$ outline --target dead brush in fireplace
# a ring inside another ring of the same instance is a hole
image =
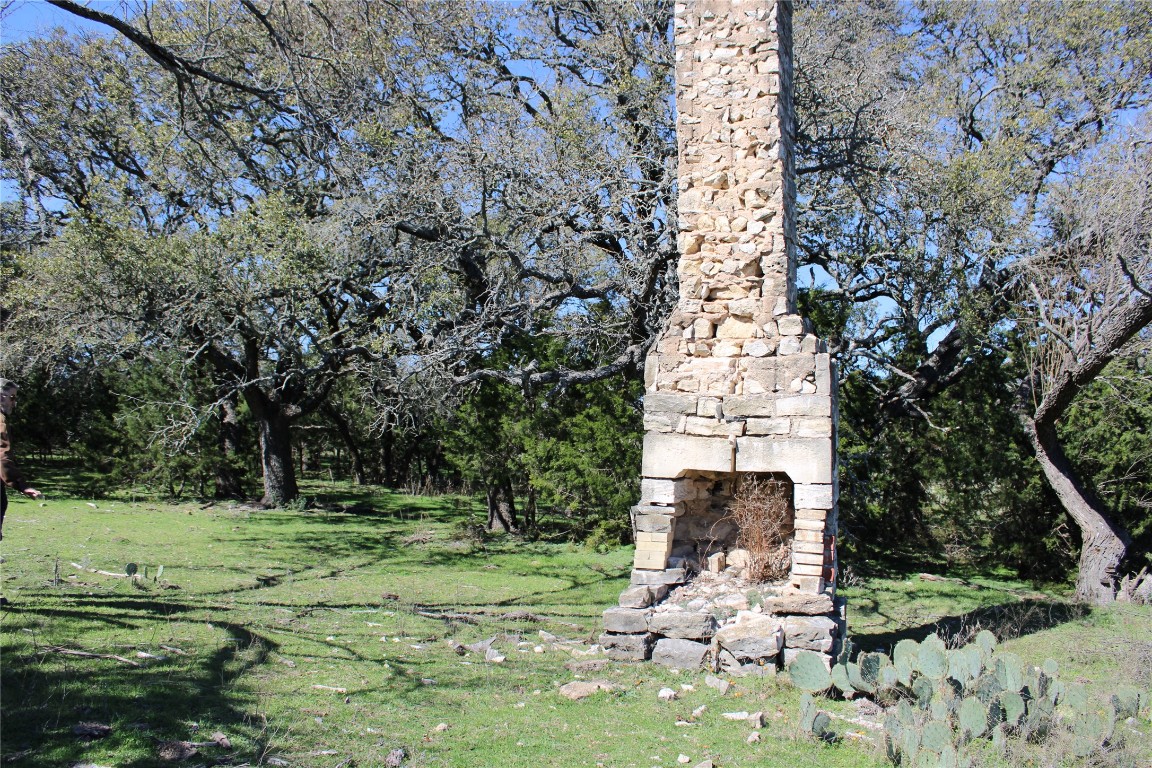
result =
[[[753,477],[740,478],[728,508],[727,518],[735,524],[738,530],[736,545],[748,552],[748,563],[744,577],[753,582],[779,581],[788,577],[791,564],[791,539],[795,530],[789,502],[789,488],[787,483],[776,480]]]

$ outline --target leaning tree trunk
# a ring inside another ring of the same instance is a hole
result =
[[[1038,424],[1030,419],[1023,417],[1022,422],[1047,481],[1056,494],[1066,512],[1074,519],[1081,533],[1082,541],[1077,580],[1077,599],[1100,605],[1115,602],[1119,569],[1129,544],[1128,535],[1112,522],[1094,493],[1082,484],[1059,443],[1054,424]]]
[[[264,493],[261,504],[270,507],[278,507],[294,500],[298,495],[295,468],[292,458],[290,421],[279,404],[271,401],[262,393],[246,393],[246,400],[254,417],[258,420]]]
[[[518,526],[514,501],[514,497],[510,481],[506,480],[489,481],[487,488],[487,507],[488,513],[487,526],[488,530],[493,531],[500,527],[504,532],[518,532]]]

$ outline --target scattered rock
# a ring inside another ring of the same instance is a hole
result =
[[[439,732],[444,732],[449,730],[450,726],[446,723],[439,723],[434,729],[434,731]]]
[[[616,686],[606,681],[599,680],[595,681],[574,681],[561,686],[559,690],[560,695],[564,696],[572,700],[579,700],[590,696],[600,691],[612,691],[616,689]]]
[[[505,661],[506,657],[493,648],[488,648],[485,653],[485,661],[492,663],[501,663]]]
[[[466,650],[479,654],[486,654],[496,639],[495,635],[493,637],[471,644],[467,644],[463,646]]]
[[[677,763],[678,762],[682,764],[686,764],[690,762],[691,758],[687,755],[683,754],[680,754],[677,759]]]
[[[112,728],[104,724],[92,722],[82,722],[72,727],[72,733],[77,736],[84,739],[91,740],[99,739],[107,737],[111,732]]]
[[[705,679],[705,683],[706,685],[719,691],[722,696],[729,690],[731,684],[727,681],[712,675],[708,675]]]
[[[746,742],[750,744],[757,743],[761,741],[761,736],[759,731],[754,731],[747,737]]]
[[[564,667],[570,671],[577,674],[595,673],[600,671],[612,663],[607,659],[589,659],[587,660],[573,660],[565,663]]]
[[[737,712],[730,712],[722,713],[722,718],[733,721],[747,721],[750,715],[747,711],[739,711]]]
[[[231,743],[227,736],[219,731],[211,733],[210,739],[216,743],[216,745],[224,749],[231,749],[232,747]]]
[[[385,759],[384,765],[388,768],[399,768],[401,767],[406,756],[406,751],[402,748],[395,748],[389,752]]]
[[[678,696],[677,692],[670,688],[661,688],[658,694],[658,698],[663,701],[668,702],[675,700]]]
[[[765,724],[764,714],[761,710],[748,716],[747,721],[750,726],[756,729],[763,728]]]
[[[714,764],[711,759],[707,759],[697,764],[694,768],[714,768]]]
[[[699,718],[707,709],[707,705],[702,705],[693,710],[692,715],[693,718]]]

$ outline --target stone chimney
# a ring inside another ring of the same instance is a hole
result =
[[[615,658],[645,658],[666,639],[702,643],[724,629],[720,618],[709,631],[707,622],[669,631],[658,603],[708,564],[715,573],[724,569],[724,553],[734,549],[735,533],[724,509],[740,477],[769,477],[789,489],[794,530],[789,578],[775,590],[790,605],[806,606],[796,613],[828,630],[818,641],[805,640],[801,646],[829,654],[842,631],[843,612],[831,609],[836,575],[836,371],[824,344],[797,313],[795,244],[791,30],[791,2],[767,0],[689,0],[675,5],[679,212],[679,301],[664,333],[645,363],[645,431],[640,502],[633,510],[636,551],[631,586],[621,597],[621,608],[607,611],[604,643]],[[784,648],[790,647],[783,623],[788,612],[778,600],[764,618],[776,615]],[[778,659],[762,654],[754,662],[761,667]],[[713,665],[722,648],[712,644]],[[827,612],[823,624],[810,616]]]

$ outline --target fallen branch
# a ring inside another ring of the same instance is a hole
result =
[[[40,653],[55,653],[86,658],[97,658],[111,660],[115,660],[133,667],[142,667],[140,663],[118,655],[112,654],[102,654],[72,649],[60,646],[51,646],[40,651]]]
[[[73,562],[71,564],[74,568],[91,573],[117,578],[141,578],[139,573],[130,576],[126,573],[121,573],[111,572],[83,566],[83,565]]]
[[[421,610],[415,612],[419,615],[428,618],[450,621],[457,621],[465,623],[474,624],[480,623],[478,619],[472,615],[460,613],[450,613],[446,612],[442,613]]]

